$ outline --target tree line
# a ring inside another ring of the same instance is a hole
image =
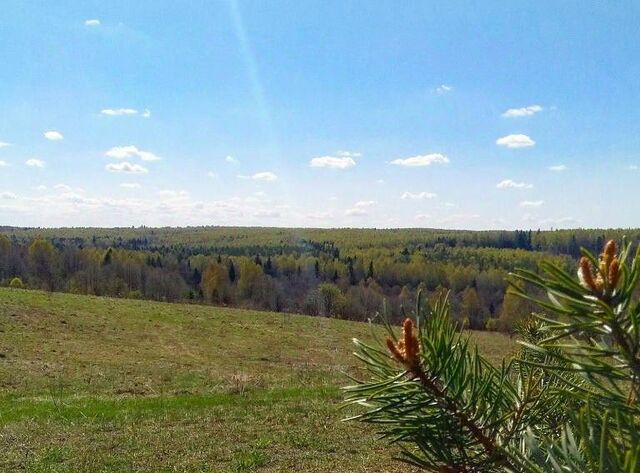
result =
[[[451,293],[452,315],[472,329],[510,330],[518,319],[532,311],[525,301],[507,294],[506,275],[517,267],[537,271],[541,261],[551,259],[560,266],[569,267],[573,261],[575,247],[597,248],[608,235],[623,231],[580,230],[575,232],[555,231],[478,232],[427,230],[370,230],[360,229],[317,230],[200,227],[181,229],[4,229],[0,235],[0,280],[6,285],[94,295],[148,299],[174,302],[183,301],[335,317],[364,321],[383,310],[394,320],[401,320],[403,307],[413,307],[418,290],[434,299],[447,290]],[[637,240],[639,232],[632,230],[625,233]],[[203,235],[212,236],[208,245]]]

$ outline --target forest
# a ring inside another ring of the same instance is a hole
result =
[[[471,329],[511,331],[515,322],[535,309],[526,302],[507,291],[506,275],[517,268],[538,271],[540,261],[550,260],[567,269],[573,268],[581,247],[596,253],[608,238],[637,242],[640,238],[640,229],[599,230],[513,231],[462,231],[419,229],[305,229],[222,227],[156,228],[67,228],[55,229],[2,227],[0,231],[0,281],[6,286],[93,295],[175,302],[187,302],[297,313],[362,321],[373,319],[379,312],[396,322],[402,318],[403,308],[413,306],[418,290],[433,299],[449,291],[453,317]]]

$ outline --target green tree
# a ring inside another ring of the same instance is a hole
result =
[[[324,283],[319,285],[317,289],[318,293],[318,313],[321,315],[335,317],[340,316],[344,308],[346,301],[346,299],[339,287],[331,283]]]
[[[49,290],[54,290],[54,279],[56,253],[55,249],[49,240],[39,239],[35,239],[28,248],[28,253],[29,265],[32,273],[42,288]]]
[[[547,473],[577,472],[592,473],[616,472],[635,473],[640,470],[640,304],[637,291],[640,284],[640,249],[632,256],[629,244],[618,256],[614,242],[609,242],[598,259],[584,249],[578,270],[578,279],[557,265],[543,261],[541,273],[519,270],[513,276],[513,293],[537,304],[546,314],[535,315],[519,326],[521,349],[515,358],[499,367],[493,366],[474,349],[467,334],[460,332],[450,318],[447,300],[442,298],[431,307],[422,305],[418,296],[415,320],[406,319],[400,337],[390,326],[385,351],[356,340],[357,355],[368,370],[369,379],[346,388],[348,403],[362,410],[353,418],[378,425],[384,437],[402,446],[404,461],[429,471],[455,473],[490,472]],[[521,287],[518,281],[525,281],[547,296],[539,299],[537,293]]]

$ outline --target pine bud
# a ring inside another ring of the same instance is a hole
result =
[[[404,358],[396,346],[394,342],[390,337],[386,337],[386,343],[387,347],[393,356],[396,360],[402,363],[404,363]]]
[[[619,260],[616,258],[614,258],[609,268],[608,278],[609,286],[612,289],[616,287],[619,280],[620,270]]]
[[[597,291],[597,287],[592,274],[590,261],[585,257],[580,258],[579,266],[578,275],[581,285],[586,289],[593,291]]]

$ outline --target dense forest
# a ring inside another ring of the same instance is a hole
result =
[[[516,267],[537,271],[541,260],[550,258],[570,270],[582,246],[596,253],[609,238],[639,241],[640,230],[484,231],[480,232],[421,229],[302,229],[203,227],[181,228],[75,228],[49,229],[0,227],[0,279],[4,285],[87,294],[236,306],[363,320],[367,320],[383,310],[396,321],[401,317],[402,307],[412,306],[419,289],[431,297],[450,290],[454,316],[472,329],[510,330],[516,320],[532,310],[524,301],[507,293],[506,275]]]

